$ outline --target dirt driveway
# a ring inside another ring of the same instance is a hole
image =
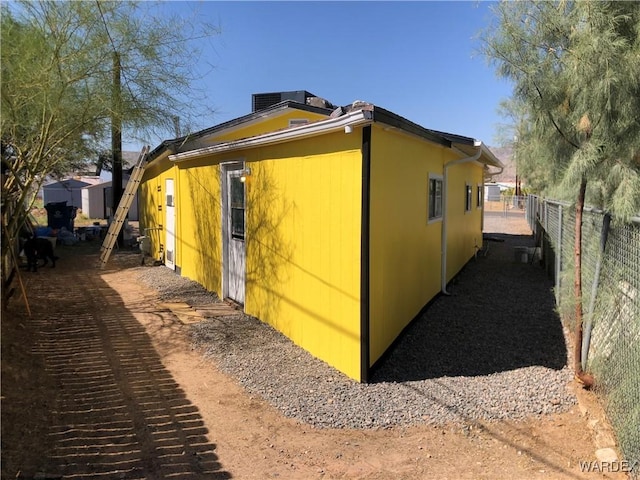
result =
[[[316,429],[285,418],[259,398],[253,398],[190,347],[184,325],[168,310],[159,307],[156,293],[131,280],[140,257],[128,252],[116,252],[105,271],[97,270],[96,246],[59,247],[60,260],[56,269],[44,268],[37,273],[24,273],[32,314],[29,318],[22,301],[14,297],[2,319],[2,478],[209,479],[310,479],[333,478],[356,479],[468,479],[626,478],[623,474],[581,472],[579,461],[594,461],[595,439],[588,423],[602,419],[592,396],[580,391],[582,403],[568,412],[519,422],[479,422],[470,428],[422,426],[373,430],[344,430]]]

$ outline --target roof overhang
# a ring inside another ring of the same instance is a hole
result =
[[[272,105],[272,106],[220,124],[210,128],[201,131],[188,137],[187,142],[194,142],[193,147],[198,148],[210,144],[217,137],[221,135],[225,135],[263,122],[268,119],[273,119],[299,111],[310,112],[325,116],[329,115],[331,111],[327,109],[299,103],[289,100]]]
[[[485,144],[480,141],[473,138],[425,128],[400,116],[382,108],[374,106],[374,119],[376,121],[431,142],[460,152],[463,156],[470,157],[478,154],[478,148],[482,149],[478,162],[488,166],[493,166],[499,168],[504,168],[504,166],[500,161],[488,148]]]
[[[341,116],[272,132],[267,133],[243,139],[220,143],[184,152],[169,155],[169,160],[177,162],[201,158],[205,156],[248,148],[266,146],[341,131],[346,131],[346,127],[364,126],[373,122],[373,113],[368,110],[356,110]]]
[[[502,169],[504,165],[483,142],[477,140],[473,140],[473,144],[452,142],[452,149],[459,151],[462,155],[471,156],[477,153],[480,148],[481,154],[478,160],[479,162],[487,166],[490,166]]]
[[[488,166],[493,166],[502,169],[504,169],[505,166],[495,155],[485,144],[481,142],[482,154],[483,163]]]
[[[149,162],[153,162],[184,151],[198,149],[203,146],[208,141],[215,141],[215,138],[221,134],[227,134],[263,121],[266,119],[273,119],[296,110],[314,113],[329,116],[332,111],[329,109],[303,104],[290,100],[284,100],[265,109],[242,116],[184,136],[169,140],[165,140],[149,153]]]
[[[376,122],[382,123],[394,129],[396,129],[406,133],[445,147],[451,147],[451,142],[437,132],[425,128],[407,119],[380,107],[374,106],[374,117]]]
[[[427,129],[385,109],[367,103],[361,108],[353,109],[342,115],[337,116],[333,114],[322,120],[242,139],[203,145],[202,141],[206,139],[214,140],[218,133],[226,133],[240,127],[281,115],[292,108],[297,108],[326,114],[327,110],[290,101],[284,101],[269,108],[201,131],[193,135],[164,142],[152,152],[151,159],[166,158],[174,162],[186,161],[220,153],[287,142],[335,132],[374,123],[379,123],[455,151],[463,157],[475,156],[480,152],[477,161],[488,167],[505,168],[502,163],[485,144],[473,138]]]

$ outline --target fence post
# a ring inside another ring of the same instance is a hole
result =
[[[545,200],[543,205],[544,221],[544,227],[545,231],[548,231],[548,204],[547,200]]]
[[[563,206],[559,202],[558,207],[558,228],[557,241],[556,268],[556,304],[560,307],[561,297],[561,282],[562,260],[563,248],[562,244],[563,234]]]

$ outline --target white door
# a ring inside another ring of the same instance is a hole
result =
[[[223,227],[223,237],[225,241],[225,259],[223,267],[224,282],[223,291],[224,296],[244,305],[245,295],[245,184],[242,180],[242,168],[239,163],[225,167],[223,191],[224,199],[223,206],[224,210]]]
[[[175,206],[174,183],[173,179],[167,179],[165,183],[165,223],[164,227],[165,235],[165,257],[164,262],[165,266],[175,271]]]

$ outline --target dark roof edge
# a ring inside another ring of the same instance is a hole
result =
[[[258,119],[276,111],[284,110],[288,108],[315,113],[329,115],[334,110],[300,103],[292,100],[285,100],[267,108],[242,116],[184,136],[173,139],[165,140],[157,147],[148,154],[149,161],[151,161],[160,155],[164,150],[171,150],[180,145],[188,141],[196,139],[221,130],[241,125],[255,119]]]
[[[181,145],[189,141],[229,128],[235,127],[278,111],[289,108],[321,114],[330,115],[333,110],[304,104],[291,100],[285,100],[266,108],[219,124],[182,137],[164,141],[148,154],[148,162],[152,161],[166,151],[173,153],[177,152]],[[450,148],[455,144],[473,146],[477,145],[476,140],[473,138],[425,128],[397,114],[378,106],[372,105],[374,122],[379,122],[425,139],[439,145]]]
[[[429,130],[437,135],[441,136],[446,139],[453,143],[461,144],[466,145],[472,146],[476,145],[476,139],[469,137],[459,135],[435,130]]]
[[[151,162],[161,155],[164,151],[172,151],[175,145],[181,143],[180,140],[183,140],[185,137],[178,138],[180,139],[166,140],[162,141],[159,145],[149,152],[146,162],[147,164]]]
[[[222,123],[197,132],[190,135],[190,138],[198,138],[223,129],[233,127],[262,117],[266,114],[272,113],[279,110],[283,110],[287,108],[291,108],[320,114],[330,114],[332,109],[323,108],[299,103],[292,100],[285,100],[266,108]]]
[[[450,148],[451,146],[452,142],[438,132],[427,129],[407,119],[385,109],[374,105],[374,121],[380,122],[418,136],[435,143]]]
[[[373,106],[374,116],[374,120],[418,136],[432,142],[449,148],[453,148],[454,144],[481,148],[482,154],[485,159],[483,163],[501,168],[505,168],[502,163],[484,143],[473,138],[425,128],[387,110],[377,106]]]

